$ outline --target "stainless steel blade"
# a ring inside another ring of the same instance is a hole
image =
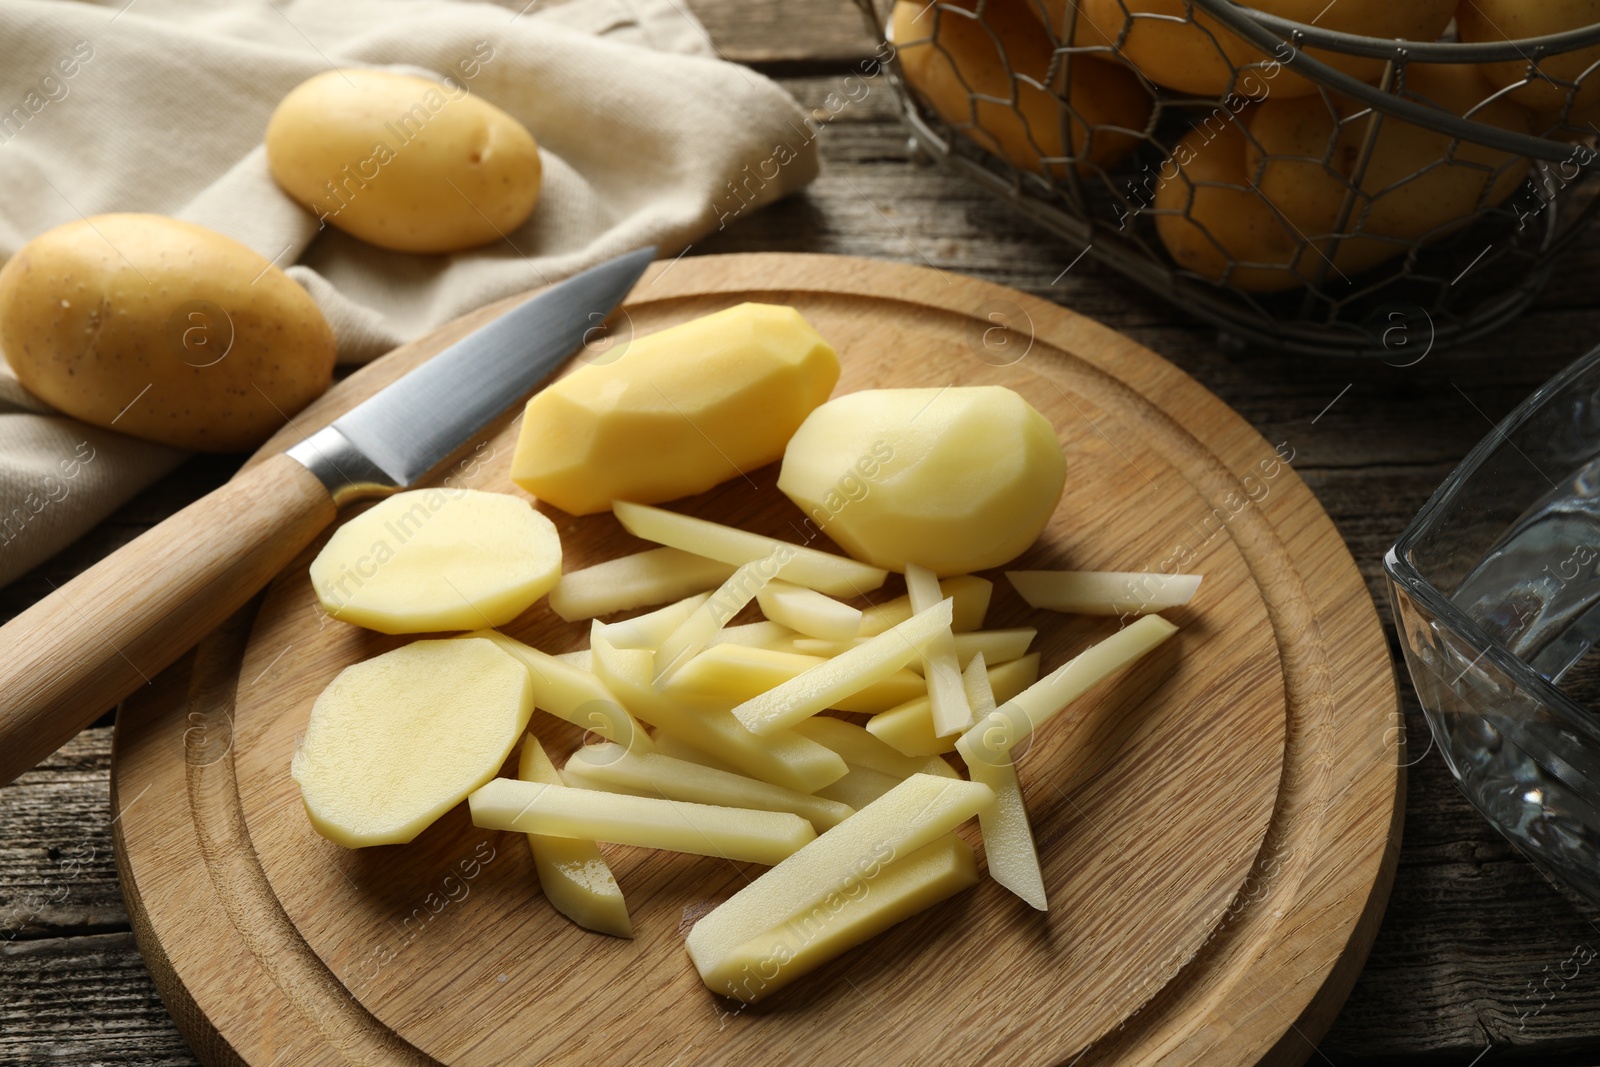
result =
[[[414,483],[514,403],[581,347],[588,332],[601,324],[623,300],[655,256],[653,247],[625,254],[551,286],[452,345],[333,422],[332,427],[400,488]]]

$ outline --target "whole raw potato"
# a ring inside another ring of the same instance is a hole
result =
[[[1066,463],[1051,423],[1018,394],[1000,386],[866,390],[833,399],[812,412],[788,443],[777,487],[809,515],[812,522],[854,557],[897,572],[914,562],[944,577],[1004,565],[1029,547],[1046,525],[1062,494]]]
[[[526,128],[503,111],[473,95],[458,81],[441,82],[377,70],[347,69],[319,74],[290,91],[272,115],[265,136],[269,169],[280,186],[321,219],[378,247],[413,253],[448,253],[499,240],[527,220],[538,198],[542,173],[537,144]]]
[[[309,294],[261,255],[212,230],[157,215],[112,213],[63,225],[30,241],[0,269],[0,348],[23,386],[57,409],[93,424],[180,448],[217,452],[241,451],[258,445],[329,385],[335,356],[334,334]]]
[[[1545,127],[1560,120],[1564,109],[1568,109],[1565,124],[1582,128],[1600,116],[1600,78],[1590,69],[1600,58],[1600,44],[1542,58],[1537,73],[1530,74],[1528,60],[1522,59],[1484,65],[1485,76],[1497,87],[1516,86],[1509,98],[1532,111]],[[1457,12],[1458,26],[1462,41],[1494,43],[1559,33],[1600,23],[1600,0],[1470,0],[1461,4]],[[1574,85],[1581,76],[1584,83],[1574,91]]]
[[[1235,76],[1236,67],[1284,60],[1286,53],[1272,57],[1196,9],[1196,21],[1188,21],[1190,4],[1183,0],[1080,0],[1081,23],[1093,28],[1089,34],[1080,33],[1079,45],[1118,41],[1123,58],[1156,84],[1211,97],[1234,91],[1259,100],[1265,91],[1279,97],[1314,93],[1315,84],[1280,66],[1266,65]],[[1456,0],[1304,0],[1252,0],[1250,8],[1323,29],[1390,39],[1433,41],[1445,30],[1454,15]],[[1383,60],[1307,48],[1307,55],[1361,80],[1376,81],[1383,71]],[[1058,26],[1065,8],[1064,0],[1043,0]]]
[[[1127,67],[1083,54],[1074,59],[1069,80],[1028,0],[987,0],[980,15],[968,18],[955,8],[977,9],[972,0],[940,5],[938,9],[910,0],[899,0],[892,12],[890,30],[906,80],[937,114],[972,140],[1024,170],[1060,175],[1065,166],[1046,162],[1068,156],[1078,157],[1078,170],[1112,166],[1134,149],[1152,111],[1152,96]],[[1057,95],[1070,99],[1072,111],[1064,109]],[[1069,129],[1070,145],[1063,144],[1062,127]]]

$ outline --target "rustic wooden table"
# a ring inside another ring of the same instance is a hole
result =
[[[690,255],[766,250],[842,253],[937,265],[1052,299],[1122,331],[1179,365],[1250,420],[1269,440],[1293,445],[1296,468],[1340,526],[1387,620],[1380,568],[1381,555],[1437,484],[1499,417],[1543,380],[1600,340],[1600,248],[1577,248],[1541,299],[1519,322],[1487,340],[1402,369],[1378,363],[1317,362],[1265,352],[1225,354],[1212,332],[1122,279],[1086,263],[1061,275],[1077,252],[962,181],[912,158],[886,84],[874,79],[869,94],[831,118],[819,139],[825,170],[808,192],[740,220],[689,250]],[[1385,921],[1355,992],[1311,1061],[1337,1064],[1596,1063],[1600,1058],[1600,915],[1573,905],[1506,844],[1461,796],[1428,736],[1409,684],[1402,678],[1413,759],[1399,872]],[[0,791],[0,1064],[191,1064],[195,1062],[159,1000],[134,943],[117,885],[107,795],[112,716],[108,714],[40,767]],[[689,0],[725,56],[773,76],[807,106],[816,107],[872,49],[849,0],[812,0],[803,14],[790,4]],[[0,619],[8,618],[80,570],[231,476],[236,459],[195,458],[33,574],[0,591]]]

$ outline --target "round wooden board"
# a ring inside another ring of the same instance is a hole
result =
[[[682,931],[760,868],[624,847],[605,849],[632,910],[637,937],[626,942],[578,930],[542,901],[523,840],[472,828],[462,805],[407,846],[345,851],[311,832],[287,767],[313,698],[340,668],[403,642],[321,618],[303,567],[319,542],[258,600],[121,710],[113,766],[119,868],[139,942],[178,1025],[206,1063],[801,1062],[806,1063],[1302,1063],[1350,989],[1378,925],[1398,850],[1404,763],[1391,659],[1366,587],[1333,526],[1288,464],[1293,442],[1275,448],[1191,379],[1130,340],[1059,307],[1008,290],[921,268],[826,256],[740,255],[658,263],[630,298],[616,334],[645,333],[747,299],[794,304],[842,353],[840,392],[876,387],[1002,384],[1017,390],[1054,422],[1069,459],[1069,489],[1047,532],[1017,566],[1187,570],[1207,575],[1174,640],[1135,670],[1090,692],[1084,733],[1046,732],[1020,766],[1053,908],[1038,914],[988,880],[864,945],[753,1009],[710,995],[682,951]],[[261,451],[279,451],[503,308],[498,304],[400,350],[340,384]],[[803,516],[776,491],[770,467],[672,507],[794,540]],[[1033,625],[1047,670],[1118,623],[1030,612],[999,575],[988,626]],[[546,508],[561,530],[569,569],[642,548],[607,515],[577,519]],[[515,427],[497,427],[442,472],[474,487],[507,490]],[[551,652],[582,647],[587,630],[536,606],[506,630]],[[558,760],[582,740],[567,725],[536,714],[534,728]]]

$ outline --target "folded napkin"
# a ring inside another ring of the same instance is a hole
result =
[[[705,32],[678,0],[580,0],[554,5],[506,0],[506,6],[445,0],[231,0],[120,0],[104,6],[56,0],[5,0],[0,18],[0,259],[52,226],[112,210],[163,213],[199,223],[235,238],[280,265],[315,298],[337,334],[340,362],[362,363],[475,307],[565,276],[646,243],[669,257],[720,224],[742,171],[757,168],[804,123],[790,96],[759,74],[718,59]],[[260,140],[271,111],[291,87],[333,66],[379,66],[455,79],[527,125],[541,146],[544,189],[531,219],[503,242],[448,256],[409,255],[377,249],[319,223],[271,182]],[[184,453],[99,430],[55,414],[0,372],[0,584],[5,584],[64,546],[184,458]],[[802,138],[775,177],[737,187],[743,211],[789,194],[816,176],[814,147]]]

